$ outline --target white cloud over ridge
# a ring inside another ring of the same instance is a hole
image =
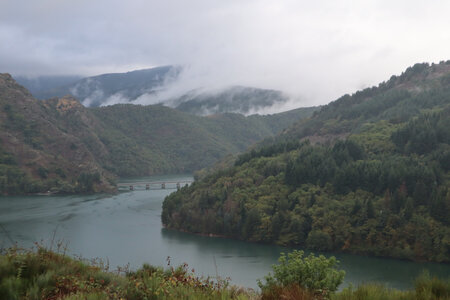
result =
[[[196,88],[216,89],[224,86],[241,85],[281,90],[299,100],[293,105],[302,106],[327,103],[345,93],[351,93],[361,88],[377,84],[417,62],[437,62],[450,59],[450,17],[450,2],[446,1],[298,1],[236,0],[224,1],[214,0],[120,1],[116,0],[82,1],[32,0],[0,1],[0,71],[21,75],[66,74],[93,75],[110,72],[119,72],[161,65],[176,64],[186,66],[180,78],[168,94]]]

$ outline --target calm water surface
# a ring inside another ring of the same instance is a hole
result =
[[[248,287],[257,288],[256,279],[261,278],[271,270],[271,265],[277,262],[280,252],[290,250],[279,246],[254,244],[229,239],[205,237],[163,229],[160,218],[162,201],[172,190],[136,190],[111,196],[48,196],[0,197],[0,248],[10,247],[10,237],[22,247],[31,247],[35,241],[41,241],[49,247],[55,233],[55,241],[62,241],[68,244],[69,252],[73,255],[80,255],[85,258],[99,258],[108,259],[112,267],[123,266],[129,263],[131,268],[138,268],[145,262],[155,265],[164,266],[169,255],[174,266],[185,262],[200,275],[222,276],[231,278],[232,283]],[[450,265],[427,263],[418,263],[389,259],[373,258],[351,255],[335,254],[346,273],[345,281],[342,287],[363,282],[381,282],[391,287],[403,289],[410,288],[414,278],[426,268],[432,274],[443,277],[450,277]],[[156,181],[167,180],[174,181],[191,180],[192,176],[163,176],[138,179]]]

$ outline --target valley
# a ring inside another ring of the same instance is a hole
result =
[[[121,176],[145,176],[159,174],[192,172],[214,164],[227,155],[234,154],[244,150],[251,145],[286,128],[299,119],[309,117],[318,107],[302,108],[279,114],[244,116],[240,114],[227,113],[201,117],[159,105],[146,106],[129,104],[119,104],[111,106],[91,108],[84,107],[78,100],[70,96],[45,100],[37,100],[23,87],[17,84],[9,74],[2,74],[0,78],[0,125],[2,129],[0,136],[0,152],[2,156],[0,160],[0,194],[40,193],[49,191],[53,193],[76,193],[109,192],[114,191],[114,179]]]

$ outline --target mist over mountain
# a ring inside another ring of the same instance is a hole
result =
[[[18,77],[18,82],[30,90],[34,97],[42,100],[53,97],[61,97],[67,95],[75,97],[85,106],[95,107],[119,103],[125,103],[130,102],[145,94],[152,95],[156,93],[158,89],[177,77],[181,68],[172,66],[163,66],[154,68],[139,70],[123,73],[116,73],[104,74],[85,78],[73,76],[44,76],[31,79],[24,77]]]
[[[195,92],[188,93],[174,100],[175,108],[187,112],[195,114],[206,115],[217,113],[231,112],[247,114],[259,112],[264,109],[269,109],[276,105],[281,105],[287,102],[290,99],[280,91],[239,86],[234,86],[223,90],[214,92],[195,93]]]
[[[73,85],[69,87],[69,93],[78,98],[86,106],[94,107],[114,104],[131,102],[143,95],[154,95],[167,84],[176,79],[180,71],[180,67],[168,66],[154,68],[121,73],[104,74],[92,77],[84,78]]]
[[[31,78],[18,76],[18,82],[30,90],[34,97],[42,100],[54,97],[59,97],[70,95],[78,99],[84,106],[91,107],[107,106],[121,103],[144,104],[142,105],[161,104],[186,112],[199,115],[207,115],[219,113],[232,112],[246,114],[257,113],[278,112],[289,100],[288,96],[279,91],[242,86],[230,86],[219,88],[212,88],[184,86],[180,75],[183,70],[181,66],[163,66],[149,69],[138,70],[125,73],[114,73],[82,78],[78,76],[46,76]]]

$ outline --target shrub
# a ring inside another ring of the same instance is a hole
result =
[[[304,257],[304,251],[295,250],[286,256],[283,252],[279,259],[279,264],[272,266],[274,274],[270,274],[265,277],[266,283],[264,284],[258,280],[258,284],[264,295],[274,289],[291,287],[297,285],[309,291],[326,297],[331,293],[335,292],[344,279],[345,271],[335,269],[338,262],[335,257],[326,258],[322,255],[317,257],[311,253],[308,257]]]

